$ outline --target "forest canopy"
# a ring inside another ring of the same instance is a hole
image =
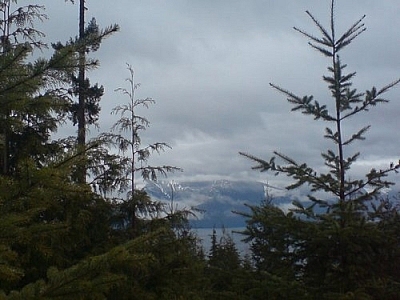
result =
[[[127,65],[127,79],[117,91],[122,100],[112,112],[118,119],[111,130],[89,138],[88,130],[99,122],[103,96],[106,92],[101,83],[91,83],[91,70],[102,71],[95,56],[103,43],[112,43],[113,35],[118,34],[119,27],[116,23],[103,28],[94,19],[86,20],[85,15],[91,5],[82,1],[65,1],[78,7],[78,33],[66,41],[55,41],[48,46],[43,41],[46,33],[36,29],[38,22],[46,22],[44,6],[0,0],[0,229],[0,299],[400,299],[400,219],[397,199],[387,198],[383,192],[394,185],[389,176],[400,171],[400,162],[389,162],[384,169],[372,168],[359,178],[349,175],[363,150],[362,145],[370,128],[368,123],[351,133],[347,126],[355,116],[366,114],[387,102],[386,93],[400,83],[398,78],[382,86],[360,91],[352,86],[356,73],[341,60],[341,52],[349,51],[360,35],[365,33],[364,16],[357,20],[345,32],[337,33],[336,26],[341,16],[335,16],[335,1],[331,0],[329,26],[325,28],[311,11],[305,12],[316,29],[311,33],[295,26],[295,32],[307,39],[315,54],[326,58],[328,69],[322,78],[331,97],[322,101],[310,95],[299,95],[278,84],[270,83],[270,87],[286,97],[294,114],[299,112],[324,124],[324,138],[331,144],[330,150],[318,149],[326,169],[320,170],[276,150],[268,160],[246,152],[239,153],[254,163],[253,170],[287,176],[291,181],[286,188],[290,190],[305,186],[309,189],[308,202],[295,200],[289,210],[281,209],[270,194],[258,205],[249,205],[238,212],[246,221],[246,227],[241,233],[250,250],[246,256],[240,254],[230,234],[224,230],[219,237],[214,229],[210,237],[211,248],[204,250],[189,221],[202,213],[195,209],[175,206],[172,194],[170,203],[156,200],[137,184],[138,180],[158,181],[158,177],[181,171],[181,167],[167,164],[152,165],[150,157],[172,150],[170,145],[162,141],[145,144],[143,138],[150,123],[147,117],[138,113],[138,108],[146,109],[157,103],[151,98],[136,98],[140,84],[135,81],[133,66]],[[74,128],[76,136],[55,137],[56,130],[68,127]],[[41,52],[47,46],[50,51]]]

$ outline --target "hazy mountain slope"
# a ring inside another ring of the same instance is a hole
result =
[[[221,181],[205,181],[176,183],[160,182],[156,183],[150,182],[146,184],[145,189],[153,199],[171,203],[175,206],[188,208],[192,207],[200,210],[204,213],[198,214],[198,218],[192,220],[193,227],[219,227],[223,226],[228,227],[241,227],[245,226],[245,221],[243,217],[233,213],[232,211],[249,211],[245,204],[258,205],[265,199],[265,185],[259,182],[233,181],[219,180]],[[292,200],[288,197],[279,197],[274,200],[277,205],[286,204],[290,204]]]

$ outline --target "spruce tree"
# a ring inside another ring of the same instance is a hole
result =
[[[257,163],[253,168],[262,172],[268,171],[289,176],[294,182],[286,187],[290,190],[307,184],[310,189],[309,199],[312,205],[305,205],[298,201],[292,202],[295,208],[286,213],[276,206],[268,204],[253,208],[247,221],[247,234],[260,269],[281,278],[286,283],[304,283],[306,290],[303,295],[311,298],[326,299],[389,299],[399,297],[400,291],[398,287],[399,277],[392,273],[388,259],[399,261],[399,244],[388,243],[387,240],[398,240],[399,235],[383,226],[382,208],[375,204],[382,190],[393,185],[386,177],[391,173],[399,170],[400,164],[390,164],[384,169],[372,169],[361,179],[350,175],[351,168],[360,156],[360,152],[349,154],[351,144],[364,140],[370,125],[365,126],[350,135],[346,135],[343,128],[353,116],[360,115],[380,104],[388,102],[382,95],[400,82],[397,80],[381,88],[374,88],[361,93],[351,86],[356,72],[346,73],[347,64],[342,63],[339,54],[351,44],[365,29],[363,16],[341,35],[336,33],[334,10],[335,2],[331,0],[330,25],[327,29],[307,10],[307,14],[318,29],[320,36],[308,33],[295,27],[295,30],[309,39],[309,45],[330,60],[329,73],[322,78],[328,86],[333,102],[333,110],[328,109],[328,105],[315,100],[313,96],[299,96],[292,92],[275,84],[269,84],[276,90],[284,94],[293,106],[292,111],[297,111],[327,123],[324,137],[333,143],[333,148],[321,154],[328,172],[319,171],[305,163],[300,163],[288,156],[278,152],[268,161],[246,153],[239,153]],[[391,209],[391,220],[398,218],[398,211]],[[326,194],[325,198],[317,197],[315,192],[322,192]]]

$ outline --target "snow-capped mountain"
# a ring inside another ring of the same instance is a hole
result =
[[[222,227],[245,227],[245,219],[232,211],[247,212],[248,208],[244,204],[255,205],[259,205],[266,197],[265,193],[266,189],[265,184],[258,182],[217,180],[219,181],[208,181],[186,182],[148,182],[145,187],[148,194],[154,199],[169,203],[175,207],[184,208],[194,208],[200,211],[195,218],[191,221],[193,226],[199,228]],[[292,200],[288,197],[278,197],[273,200],[278,205],[289,205]]]

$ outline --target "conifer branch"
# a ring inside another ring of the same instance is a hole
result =
[[[312,20],[319,29],[322,34],[323,34],[323,38],[318,38],[310,34],[309,34],[302,30],[297,28],[298,27],[294,27],[294,31],[295,30],[309,38],[319,44],[322,44],[329,47],[332,47],[334,42],[332,38],[325,29],[315,17],[308,11],[306,11],[307,14]]]
[[[361,129],[356,133],[352,135],[352,137],[347,140],[343,142],[343,146],[347,145],[351,143],[355,140],[365,140],[365,137],[362,135],[367,131],[368,131],[371,126],[369,125],[370,126],[366,126]]]
[[[375,106],[380,103],[388,103],[389,101],[385,99],[378,97],[380,96],[384,93],[391,89],[393,87],[400,83],[400,79],[397,79],[397,80],[385,86],[378,91],[377,91],[375,87],[374,87],[370,90],[365,92],[365,98],[361,106],[357,106],[350,112],[346,114],[341,117],[341,120],[343,120],[362,111],[368,111],[370,106]]]
[[[270,86],[284,94],[288,97],[287,101],[295,105],[292,111],[300,110],[304,114],[309,115],[313,115],[315,120],[320,119],[320,118],[327,121],[336,121],[336,119],[330,115],[327,109],[327,105],[320,105],[318,101],[313,100],[313,96],[308,96],[300,97],[274,84],[270,83]]]
[[[337,53],[338,52],[343,48],[348,45],[358,36],[365,31],[366,31],[365,24],[361,23],[366,16],[367,15],[364,15],[348,29],[335,43],[335,48]]]

